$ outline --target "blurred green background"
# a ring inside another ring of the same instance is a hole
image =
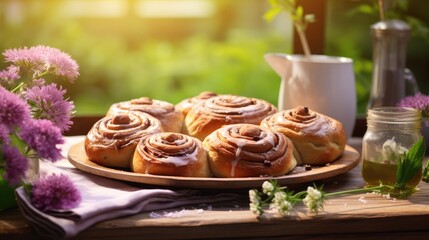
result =
[[[0,50],[41,44],[58,48],[70,54],[80,65],[80,76],[74,84],[61,82],[76,105],[77,115],[103,115],[112,103],[145,96],[176,103],[183,99],[197,95],[202,91],[210,90],[220,93],[228,93],[264,99],[276,105],[280,80],[265,62],[262,56],[268,52],[279,52],[292,53],[292,27],[287,15],[283,14],[271,23],[264,22],[263,15],[270,5],[265,0],[66,0],[0,0]],[[327,0],[325,54],[349,57],[354,59],[359,114],[365,114],[370,88],[372,64],[372,39],[369,29],[378,19],[368,6],[373,5],[375,0]],[[429,55],[429,43],[424,37],[414,36],[410,41],[407,54],[407,66],[414,72],[422,92],[427,94],[429,90],[429,70],[426,63]],[[429,22],[428,8],[429,1],[411,0],[403,16],[420,19],[424,23]],[[2,61],[0,65],[2,69],[7,65]]]

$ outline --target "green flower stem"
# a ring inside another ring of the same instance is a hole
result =
[[[11,90],[12,93],[16,93],[17,92],[21,89],[24,84],[24,82],[20,82],[16,87]]]
[[[39,73],[37,73],[37,76],[36,73],[34,73],[35,75],[32,76],[34,80],[35,79],[39,78],[43,77],[43,76],[48,74],[49,72],[50,74],[49,67],[46,71]]]
[[[299,192],[292,196],[294,197],[302,200],[305,196],[307,193],[306,191],[303,191]]]
[[[387,187],[389,188],[393,188],[392,187],[384,185],[379,185],[379,186],[364,188],[354,189],[341,191],[329,193],[325,193],[325,196],[328,197],[340,195],[346,194],[357,193],[361,193],[375,191],[380,191]]]

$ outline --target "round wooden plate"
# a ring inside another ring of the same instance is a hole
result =
[[[276,179],[282,185],[291,185],[325,179],[344,173],[352,169],[358,165],[360,157],[359,153],[353,148],[347,145],[341,158],[325,166],[312,166],[312,170],[305,171],[303,167],[296,167],[294,171],[287,175],[276,177],[257,177],[235,178],[207,178],[187,177],[167,176],[144,174],[137,173],[104,167],[90,161],[87,157],[84,148],[84,142],[80,142],[71,147],[68,154],[68,160],[77,168],[83,171],[96,175],[114,179],[146,184],[175,187],[224,189],[243,188],[254,188],[261,187],[262,183],[270,179]]]

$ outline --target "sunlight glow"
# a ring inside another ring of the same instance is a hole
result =
[[[128,7],[127,5],[127,1],[109,0],[94,0],[90,1],[84,0],[68,0],[64,2],[61,11],[63,16],[70,17],[121,17],[127,14]]]
[[[212,2],[207,0],[139,0],[136,5],[136,11],[137,15],[142,17],[149,18],[206,18],[212,16],[215,10]]]

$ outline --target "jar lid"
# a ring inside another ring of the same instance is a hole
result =
[[[422,118],[421,111],[417,109],[405,107],[379,107],[375,108],[368,109],[367,114],[367,122],[374,122],[395,123],[403,123],[418,122],[420,125]]]
[[[385,21],[381,21],[376,23],[371,26],[371,29],[374,35],[378,37],[385,36],[410,37],[411,29],[408,24],[400,20],[387,20]]]

